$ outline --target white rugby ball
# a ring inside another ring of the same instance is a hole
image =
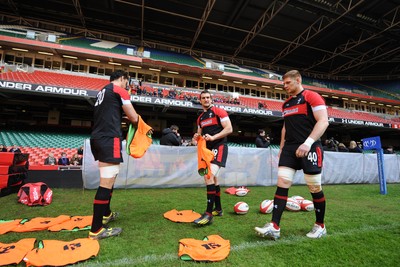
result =
[[[303,200],[300,206],[301,206],[301,210],[306,211],[313,211],[314,209],[314,205],[312,201],[308,200]]]
[[[304,197],[300,196],[296,196],[298,195],[290,197],[295,200],[300,204],[301,204],[304,199]]]
[[[248,192],[248,189],[244,188],[239,188],[237,190],[236,188],[235,194],[238,196],[242,196],[240,197],[245,196],[246,196]]]
[[[239,202],[234,205],[234,212],[237,214],[244,214],[248,213],[249,209],[249,207],[247,203],[245,202]]]
[[[271,200],[265,199],[267,200],[263,200],[260,205],[260,212],[263,213],[267,214],[272,212],[273,208],[273,200]]]
[[[299,211],[301,209],[300,205],[297,201],[292,198],[288,198],[287,201],[286,205],[286,209],[290,211]]]

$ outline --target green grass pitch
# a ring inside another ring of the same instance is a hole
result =
[[[383,266],[400,266],[400,184],[388,184],[388,195],[379,195],[379,184],[367,184],[365,185],[327,185],[323,187],[327,201],[326,224],[328,234],[324,239],[310,240],[305,235],[312,227],[315,217],[314,212],[284,212],[281,223],[281,239],[277,241],[266,240],[256,235],[253,228],[262,225],[271,219],[271,214],[261,214],[258,207],[263,199],[273,199],[275,187],[251,187],[248,196],[240,197],[221,193],[224,210],[224,217],[215,217],[212,226],[198,227],[189,223],[175,223],[165,219],[163,213],[172,209],[182,210],[191,209],[203,213],[206,206],[206,196],[205,187],[195,188],[151,189],[124,189],[114,190],[111,208],[121,213],[117,221],[110,223],[110,226],[123,227],[121,236],[100,240],[100,251],[97,257],[78,264],[78,266],[203,266],[209,263],[184,262],[178,258],[178,240],[184,238],[202,239],[206,235],[217,234],[231,241],[231,254],[223,261],[211,264],[214,266]],[[45,207],[29,207],[18,203],[16,194],[0,198],[0,219],[9,219],[43,217],[54,217],[62,214],[71,215],[91,215],[95,190],[69,189],[53,189],[53,203]],[[8,233],[0,236],[0,242],[5,243],[15,242],[23,238],[34,237],[38,239],[53,239],[69,241],[87,236],[88,231],[68,232],[52,232],[42,231],[26,233]],[[246,201],[251,208],[247,215],[237,215],[233,213],[233,205],[239,201]],[[298,195],[311,199],[306,186],[293,186],[289,192],[289,196]],[[26,266],[23,262],[18,266]]]

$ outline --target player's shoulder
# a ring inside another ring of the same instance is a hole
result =
[[[304,89],[302,93],[304,96],[318,97],[322,97],[319,93],[308,89]]]
[[[121,87],[114,84],[112,88],[113,92],[119,95],[124,98],[129,98],[129,94],[127,90]]]
[[[212,106],[210,110],[216,114],[222,116],[227,116],[228,114],[225,109],[219,107],[213,106]]]
[[[324,100],[322,96],[317,92],[310,90],[305,89],[302,93],[305,99],[308,100]]]

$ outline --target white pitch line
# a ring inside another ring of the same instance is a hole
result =
[[[117,266],[121,265],[132,266],[145,263],[145,264],[149,264],[164,263],[168,261],[178,260],[177,253],[167,253],[169,254],[159,255],[155,254],[142,256],[135,258],[127,258],[127,257],[111,261],[99,262],[94,262],[78,264],[81,266],[84,265],[96,267]],[[302,236],[289,236],[279,240],[275,241],[264,239],[254,242],[246,242],[236,245],[231,246],[231,251],[240,251],[253,248],[273,246],[283,244],[297,244],[302,241],[309,240],[309,238]],[[327,235],[330,236],[343,236],[351,234],[369,231],[383,230],[387,230],[396,228],[400,226],[400,224],[390,224],[392,225],[371,226],[367,226],[362,228],[335,233],[334,235]]]

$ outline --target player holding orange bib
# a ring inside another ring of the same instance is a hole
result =
[[[220,196],[220,186],[217,178],[221,167],[225,167],[228,154],[227,136],[232,133],[232,127],[231,122],[227,113],[225,110],[213,106],[211,94],[209,91],[205,90],[200,93],[200,102],[203,108],[203,111],[197,119],[198,131],[194,135],[192,140],[196,142],[200,135],[206,140],[206,147],[214,153],[214,158],[211,162],[210,167],[211,169],[204,177],[207,189],[207,205],[206,210],[201,217],[193,222],[199,226],[211,224],[214,216],[222,216],[222,208]]]

